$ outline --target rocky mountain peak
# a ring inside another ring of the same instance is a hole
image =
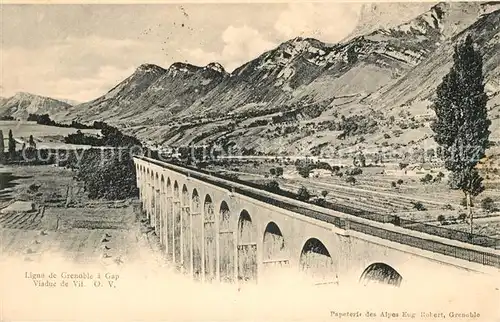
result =
[[[137,69],[136,71],[138,72],[149,73],[154,72],[158,72],[162,73],[165,72],[165,69],[157,65],[153,64],[145,63],[146,64],[141,64]]]
[[[197,66],[187,63],[180,62],[176,62],[174,63],[167,69],[171,72],[177,72],[190,73],[194,73],[202,69],[201,67]]]
[[[206,69],[210,69],[215,71],[221,74],[226,74],[226,72],[223,66],[220,64],[216,62],[212,62],[208,64],[203,68]]]
[[[369,36],[384,35],[389,35],[399,37],[425,37],[434,40],[443,40],[459,33],[468,27],[477,20],[481,13],[481,2],[440,2],[431,7],[430,9],[422,13],[413,19],[393,27],[387,28],[381,28],[369,34]]]

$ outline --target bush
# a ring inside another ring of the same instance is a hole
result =
[[[426,209],[426,207],[419,201],[415,202],[412,202],[413,206],[413,208],[419,211],[425,211]]]
[[[302,186],[301,186],[298,191],[297,194],[297,199],[301,200],[302,201],[307,201],[309,200],[311,196],[309,192],[306,187]]]
[[[467,207],[467,200],[464,196],[464,199],[463,197],[460,203],[461,206],[466,207]],[[471,201],[471,207],[474,207],[474,204],[472,200]]]
[[[442,209],[447,210],[453,210],[453,208],[450,204],[446,204],[446,205],[442,207]]]
[[[463,222],[464,222],[467,216],[465,213],[460,213],[457,218],[459,220]]]
[[[392,187],[395,188],[397,187],[397,183],[394,181],[392,181],[391,184]]]
[[[276,170],[276,176],[282,176],[284,172],[282,167],[277,167]]]
[[[398,185],[400,185],[404,183],[405,182],[401,179],[398,179],[397,182]]]
[[[281,189],[280,190],[279,184],[278,182],[273,180],[274,181],[267,182],[265,186],[265,189],[270,192],[277,193],[279,193]]]
[[[348,176],[346,179],[346,182],[352,184],[353,186],[356,182],[356,179],[352,176]]]
[[[489,212],[491,212],[495,210],[495,204],[492,198],[488,197],[485,197],[487,198],[482,199],[481,203],[481,207],[485,210]]]
[[[328,196],[328,191],[327,190],[323,190],[321,193],[322,197],[325,198],[326,198],[327,194]]]
[[[441,223],[445,220],[445,219],[444,215],[441,214],[437,216],[437,221]]]
[[[431,182],[433,180],[433,176],[429,174],[426,174],[422,179],[421,177],[420,181],[425,184]]]
[[[346,170],[346,174],[353,176],[355,175],[359,175],[363,173],[362,169],[358,167],[355,168],[350,170]]]
[[[402,171],[404,169],[410,164],[406,163],[399,163],[399,166]]]
[[[38,191],[40,187],[40,186],[34,183],[32,184],[28,187],[28,189],[29,191],[35,193],[33,192],[38,192]]]

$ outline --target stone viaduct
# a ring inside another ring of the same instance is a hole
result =
[[[271,280],[288,272],[293,274],[297,273],[307,281],[315,284],[332,283],[366,283],[374,281],[397,286],[408,284],[418,284],[426,273],[441,274],[448,277],[466,272],[476,274],[498,274],[500,266],[500,253],[496,250],[472,245],[361,218],[302,202],[219,178],[180,166],[143,157],[134,157],[136,173],[143,211],[159,239],[161,247],[171,262],[196,280],[207,282],[235,282]]]

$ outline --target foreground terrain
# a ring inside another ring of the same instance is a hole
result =
[[[9,168],[14,178],[13,185],[2,194],[0,205],[3,211],[0,215],[1,239],[0,253],[3,259],[19,257],[28,262],[41,262],[54,256],[60,257],[71,262],[82,264],[89,263],[99,263],[103,265],[120,265],[137,260],[144,261],[143,254],[147,256],[148,243],[137,219],[139,212],[137,204],[130,200],[114,202],[88,200],[81,183],[73,179],[74,173],[66,169],[50,166],[25,166]],[[31,203],[34,210],[26,212],[15,208],[22,203]],[[8,169],[2,168],[3,174]]]

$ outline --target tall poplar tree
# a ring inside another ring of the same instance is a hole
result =
[[[471,207],[473,198],[484,190],[483,179],[476,168],[477,163],[485,156],[485,151],[488,145],[490,132],[489,127],[491,123],[487,115],[487,96],[484,91],[482,58],[479,50],[475,49],[472,38],[468,35],[465,40],[455,46],[453,57],[454,63],[449,73],[445,75],[436,92],[436,99],[433,106],[437,119],[431,126],[435,134],[433,139],[441,146],[446,169],[450,170],[450,188],[463,191],[467,201],[471,238],[473,229],[472,222],[473,216]]]
[[[12,130],[9,130],[8,139],[8,150],[11,161],[12,160],[14,159],[16,150],[16,142],[13,136]]]

